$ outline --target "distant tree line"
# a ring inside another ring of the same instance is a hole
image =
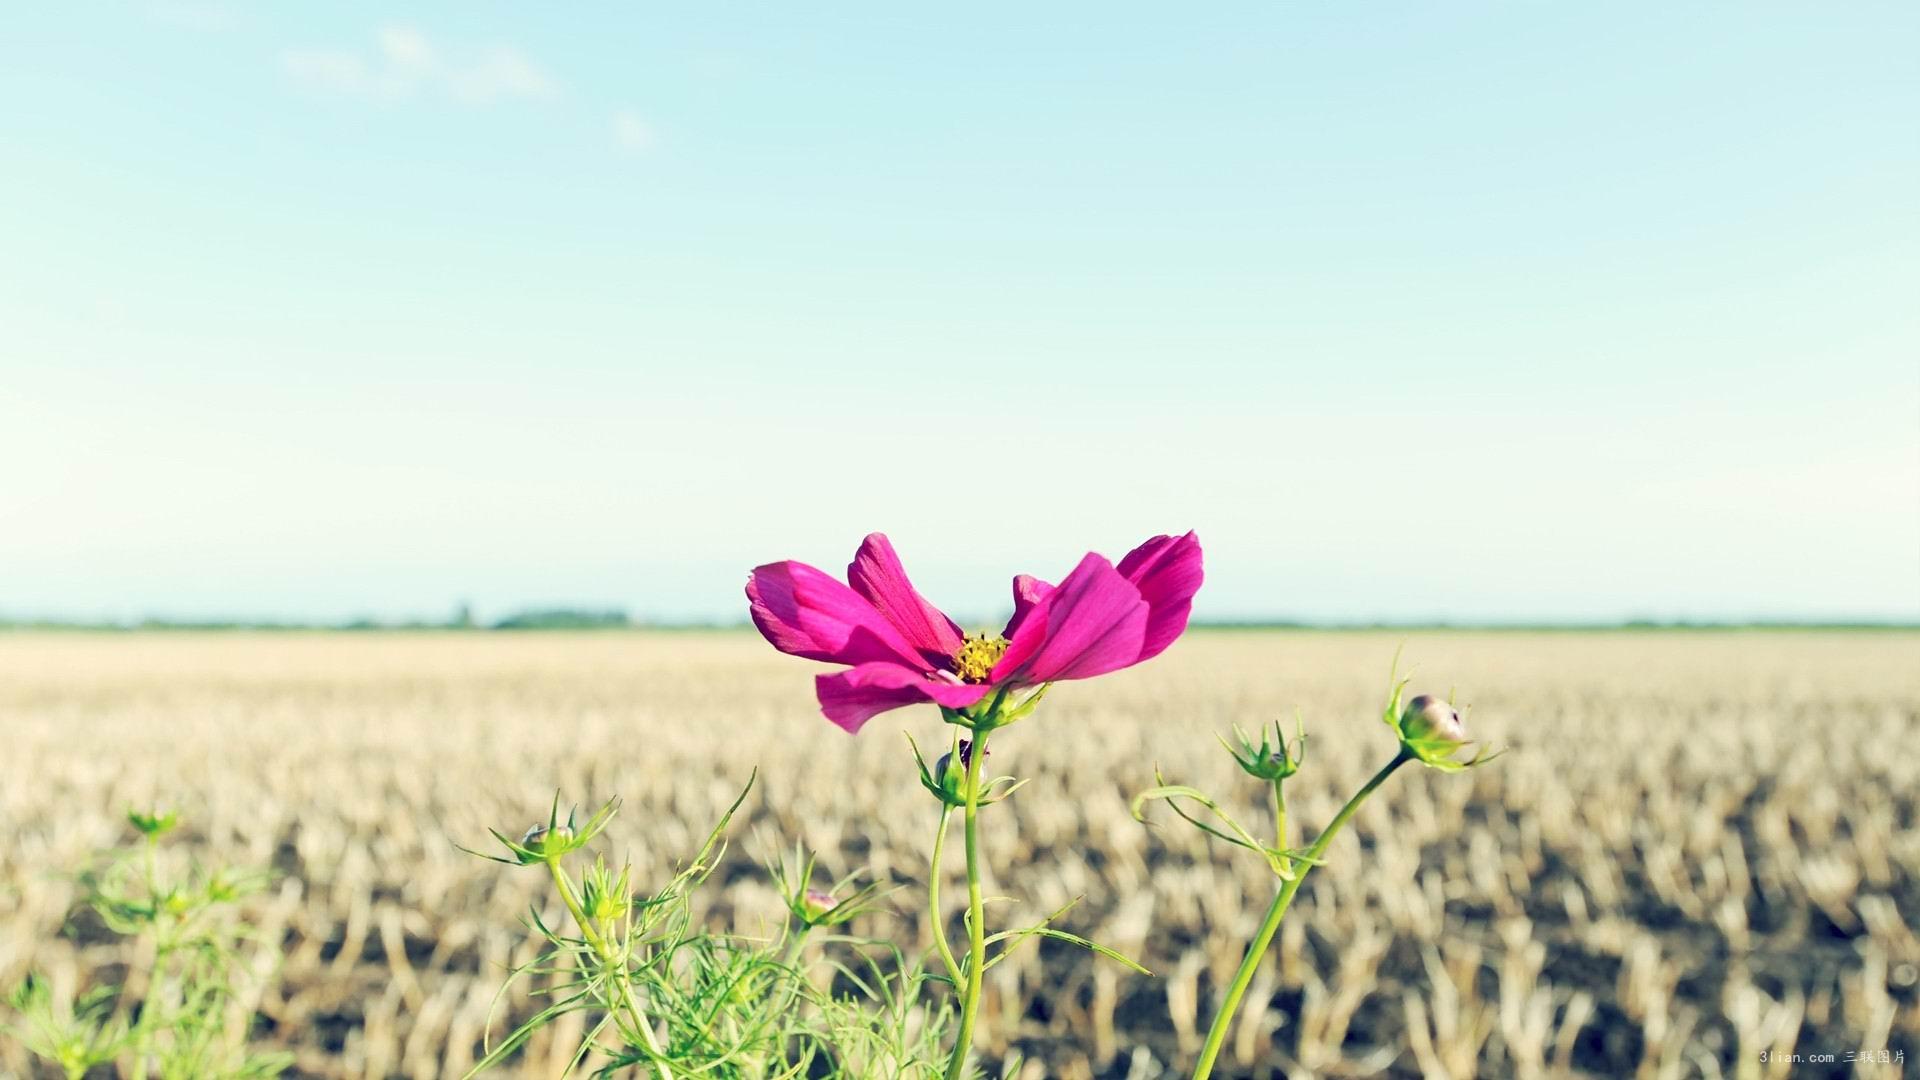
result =
[[[391,620],[363,617],[334,622],[287,620],[229,619],[186,619],[151,617],[123,621],[44,618],[10,618],[0,614],[0,630],[200,631],[298,630],[359,632],[372,631],[441,630],[503,631],[624,629],[639,626],[623,608],[527,608],[486,623],[475,618],[469,605],[462,604],[448,620]]]
[[[399,620],[364,617],[335,622],[287,620],[142,618],[122,621],[51,618],[12,618],[0,612],[0,630],[171,631],[477,631],[610,630],[641,628],[701,630],[741,628],[745,622],[662,621],[635,619],[623,608],[540,607],[518,610],[490,622],[477,619],[469,605],[460,604],[449,618]],[[1192,627],[1203,630],[1344,631],[1544,631],[1907,630],[1920,629],[1920,622],[1894,620],[1657,620],[1638,618],[1620,621],[1512,622],[1484,621],[1312,621],[1285,619],[1193,620]]]

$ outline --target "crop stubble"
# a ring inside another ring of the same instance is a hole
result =
[[[1234,770],[1212,733],[1302,713],[1309,735],[1306,769],[1289,786],[1293,821],[1316,826],[1394,747],[1377,717],[1391,654],[1403,643],[1420,691],[1459,690],[1475,735],[1513,748],[1498,764],[1455,778],[1406,769],[1364,810],[1302,892],[1227,1054],[1227,1075],[1682,1076],[1850,1075],[1850,1066],[1762,1065],[1761,1054],[1902,1051],[1920,1068],[1920,829],[1920,635],[1905,633],[1344,633],[1196,631],[1156,662],[1096,682],[1058,687],[1037,717],[996,736],[991,766],[1034,782],[984,819],[997,923],[1028,921],[1083,895],[1064,925],[1139,957],[1158,974],[1150,980],[1049,942],[992,970],[982,1020],[988,1044],[1027,1052],[1029,1076],[1150,1077],[1189,1055],[1271,892],[1264,867],[1167,820],[1151,831],[1130,820],[1125,803],[1160,767],[1264,823],[1262,790]],[[73,890],[55,871],[122,839],[127,805],[178,804],[190,823],[171,853],[272,866],[279,879],[251,912],[288,955],[260,1008],[262,1032],[299,1052],[300,1072],[325,1077],[458,1076],[471,1062],[502,968],[532,955],[520,918],[544,879],[461,855],[452,845],[530,823],[558,788],[581,804],[623,795],[612,846],[650,880],[687,853],[757,765],[761,777],[707,896],[713,924],[755,934],[781,911],[754,860],[780,843],[803,840],[835,875],[856,867],[904,884],[895,915],[860,929],[926,944],[919,890],[935,817],[898,732],[944,739],[933,710],[887,714],[850,739],[814,712],[807,664],[776,655],[748,632],[553,634],[7,634],[0,648],[0,983],[37,968],[64,985],[137,959],[102,941],[56,936]],[[554,1076],[578,1025],[560,1025],[533,1041],[522,1072]],[[0,1069],[27,1075],[17,1048],[0,1036]]]

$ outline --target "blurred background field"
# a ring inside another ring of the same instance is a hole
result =
[[[1377,717],[1393,652],[1403,644],[1419,691],[1458,691],[1476,735],[1513,748],[1498,764],[1456,778],[1406,769],[1361,814],[1301,895],[1227,1056],[1231,1076],[1855,1076],[1847,1056],[1899,1052],[1920,1068],[1920,766],[1920,634],[1905,632],[1324,632],[1204,630],[1141,669],[1056,690],[1039,716],[996,737],[992,766],[1033,782],[984,821],[998,923],[1028,920],[1084,895],[1064,925],[1142,958],[1153,979],[1051,945],[1027,950],[990,973],[984,1025],[995,1052],[1025,1051],[1028,1077],[1161,1077],[1188,1060],[1271,890],[1262,867],[1177,825],[1142,828],[1125,809],[1158,765],[1264,823],[1260,788],[1234,771],[1212,733],[1301,713],[1310,736],[1306,767],[1290,789],[1297,826],[1318,826],[1394,747]],[[581,803],[624,796],[610,846],[654,880],[687,854],[757,765],[761,775],[706,899],[713,924],[758,934],[780,909],[756,862],[780,842],[804,841],[835,874],[858,868],[902,885],[895,915],[863,929],[925,944],[921,889],[935,818],[898,731],[943,738],[931,709],[886,715],[852,739],[816,715],[807,664],[777,655],[748,631],[552,633],[10,633],[0,644],[0,983],[36,968],[68,988],[140,958],[59,934],[75,890],[58,872],[123,839],[127,805],[177,804],[188,822],[172,854],[271,866],[278,878],[251,910],[287,952],[277,983],[258,1004],[263,1035],[298,1052],[300,1074],[338,1078],[459,1076],[471,1062],[503,967],[531,955],[520,919],[542,880],[454,850],[530,824],[558,788]],[[521,1073],[555,1076],[578,1029],[561,1026],[531,1044]],[[0,1074],[32,1075],[16,1047],[0,1039]],[[1833,1064],[1764,1064],[1762,1054],[1834,1055]]]

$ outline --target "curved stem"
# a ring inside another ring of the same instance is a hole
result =
[[[947,940],[946,928],[939,899],[942,868],[942,854],[951,818],[951,807],[942,802],[940,821],[933,846],[927,890],[928,894],[929,917],[936,947],[955,986],[959,986],[961,973],[957,960]]]
[[[1210,1075],[1248,987],[1301,883],[1314,864],[1310,862],[1296,862],[1296,876],[1282,884],[1232,981],[1213,1022],[1192,1076],[1193,1080],[1206,1080]],[[1307,853],[1310,860],[1321,858],[1335,836],[1369,796],[1400,766],[1411,759],[1403,752],[1383,767],[1357,792],[1351,797],[1324,829]]]
[[[646,1020],[632,991],[625,957],[617,953],[601,934],[594,928],[558,859],[549,858],[546,863],[567,908],[582,932],[583,936],[607,970],[619,999],[618,1005],[625,1011],[649,1054],[658,1080],[673,1080],[673,1075],[650,1024]]]
[[[961,1019],[952,1056],[946,1074],[946,1080],[963,1080],[978,1011],[985,960],[985,940],[977,822],[979,803],[981,766],[986,756],[987,730],[977,730],[967,760],[966,803],[964,809],[964,831],[969,895],[968,922],[969,939]]]

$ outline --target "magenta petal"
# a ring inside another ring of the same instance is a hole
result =
[[[964,708],[978,703],[992,689],[989,685],[948,682],[898,664],[881,662],[862,664],[837,673],[816,676],[816,694],[823,713],[834,723],[850,733],[857,732],[868,720],[882,712],[930,701],[951,708]]]
[[[783,652],[811,659],[850,664],[889,662],[926,670],[928,665],[879,610],[845,584],[806,564],[789,561],[754,568],[746,588],[752,620],[769,642]]]
[[[960,649],[964,638],[958,626],[918,593],[911,584],[894,549],[885,535],[877,532],[867,536],[848,569],[848,581],[853,589],[873,605],[929,663],[936,667],[946,666]]]
[[[1025,684],[1088,678],[1130,666],[1140,660],[1150,609],[1135,585],[1120,575],[1104,557],[1090,553],[1044,601],[1044,639],[1035,650],[1031,643],[1041,622],[1039,610],[1031,611],[993,674],[993,682],[1010,676]]]
[[[1177,639],[1187,626],[1193,598],[1203,581],[1202,554],[1196,535],[1192,531],[1180,537],[1156,536],[1143,543],[1122,559],[1117,568],[1118,572],[1136,586],[1150,609],[1140,661],[1156,656]]]
[[[1047,637],[1047,623],[1046,612],[1056,587],[1029,575],[1018,575],[1013,580],[1015,610],[1003,632],[1010,644],[995,668],[989,681],[998,682],[1023,667],[1040,649]]]
[[[1011,640],[1032,613],[1055,590],[1053,585],[1029,575],[1017,575],[1013,580],[1014,611],[1002,635]]]

